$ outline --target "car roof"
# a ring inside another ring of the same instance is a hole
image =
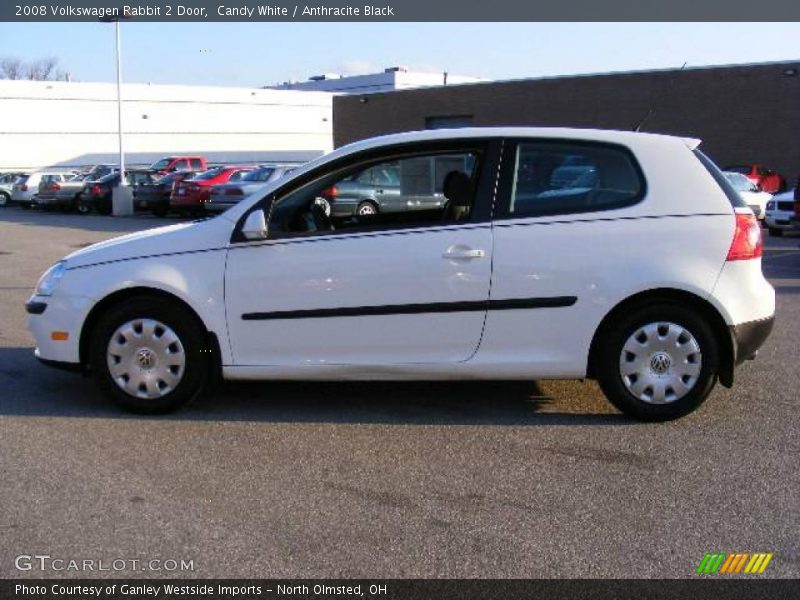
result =
[[[467,128],[424,130],[379,136],[349,144],[338,149],[333,154],[341,152],[345,154],[355,151],[388,145],[416,142],[484,138],[520,138],[531,137],[601,141],[624,144],[661,143],[670,140],[681,139],[692,151],[702,143],[699,139],[658,134],[627,131],[550,127],[469,127]]]

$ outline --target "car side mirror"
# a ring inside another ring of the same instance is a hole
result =
[[[249,240],[265,240],[268,236],[268,229],[264,212],[263,210],[255,210],[248,215],[242,227],[242,235]]]

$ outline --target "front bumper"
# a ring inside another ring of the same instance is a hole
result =
[[[82,326],[91,306],[90,300],[85,297],[57,293],[52,296],[31,296],[25,306],[28,314],[28,327],[34,337],[36,345],[36,357],[45,362],[80,364],[79,344]]]
[[[766,339],[769,337],[774,325],[774,315],[766,318],[735,325],[729,327],[733,344],[734,356],[734,361],[737,366],[747,360],[754,358]]]

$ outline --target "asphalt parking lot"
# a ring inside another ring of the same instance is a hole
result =
[[[800,345],[800,237],[766,238],[764,270],[779,293],[776,327],[757,360],[741,368],[733,391],[719,386],[699,412],[669,424],[639,424],[618,414],[589,382],[422,384],[337,384],[267,383],[222,385],[179,414],[155,418],[126,415],[107,403],[89,379],[41,367],[34,358],[23,305],[42,270],[75,248],[123,233],[170,222],[149,217],[120,218],[39,213],[10,207],[0,213],[0,577],[84,576],[303,577],[690,577],[706,552],[774,552],[766,577],[800,577],[799,371]],[[16,570],[15,556],[41,554],[67,559],[192,559],[194,571],[92,573]]]

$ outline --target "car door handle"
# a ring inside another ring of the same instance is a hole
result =
[[[483,249],[476,249],[466,248],[462,246],[454,246],[447,249],[442,255],[443,258],[448,259],[471,259],[482,258],[486,255]]]

